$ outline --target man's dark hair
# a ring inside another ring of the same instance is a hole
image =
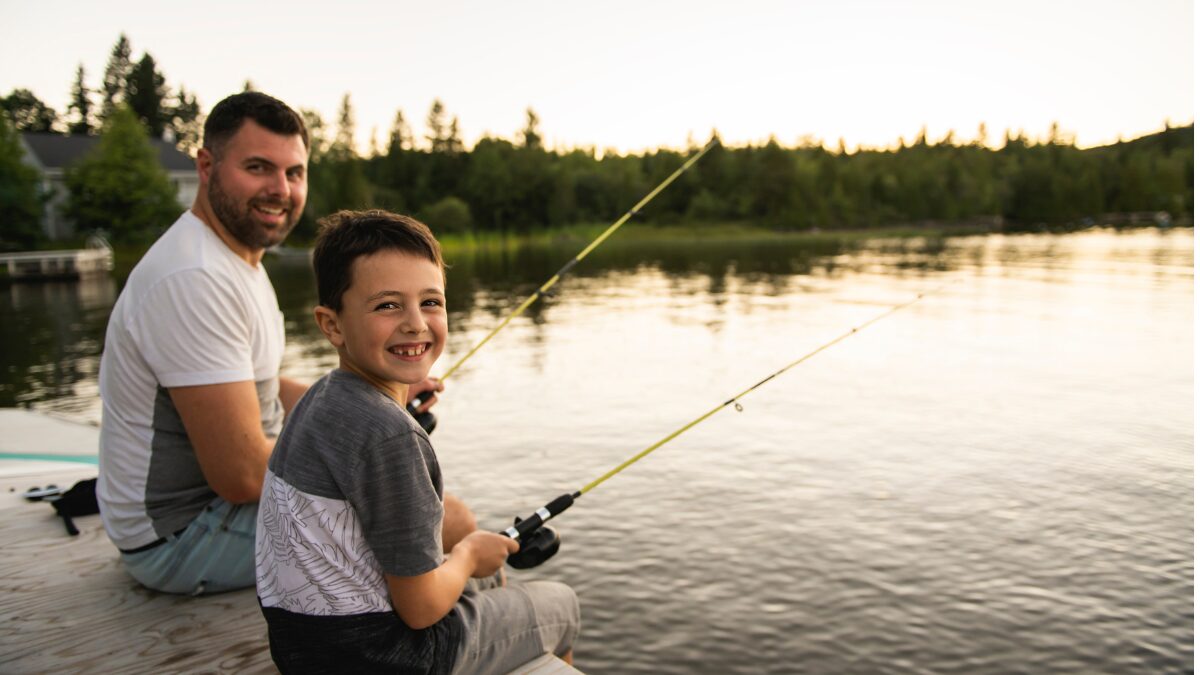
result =
[[[352,265],[357,258],[385,250],[396,250],[429,260],[444,272],[445,267],[438,241],[427,226],[413,218],[381,210],[348,211],[343,209],[318,221],[319,231],[313,254],[313,267],[316,278],[319,304],[336,312],[341,312],[343,294],[352,284]]]
[[[205,121],[203,147],[219,157],[223,146],[241,127],[247,118],[270,131],[285,136],[300,135],[307,150],[309,146],[308,130],[301,116],[280,100],[260,92],[249,91],[236,94],[223,99],[213,109]]]

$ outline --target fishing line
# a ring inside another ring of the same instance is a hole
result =
[[[656,450],[730,405],[740,412],[742,408],[740,399],[780,375],[851,336],[945,288],[947,283],[934,289],[917,294],[915,298],[897,305],[812,350],[750,386],[659,440],[574,492],[561,495],[537,510],[534,514],[524,519],[517,519],[513,526],[501,533],[523,543],[520,552],[509,557],[509,564],[522,569],[540,564],[556,553],[560,543],[556,533],[543,526],[547,521],[569,508],[576,500]]]
[[[636,215],[663,190],[690,168],[705,154],[719,142],[715,135],[705,146],[694,154],[633,207],[623,215],[566,264],[506,317],[493,330],[447,370],[440,378],[443,382],[451,377],[454,372],[483,346],[538,299],[542,297],[575,266],[631,218]]]

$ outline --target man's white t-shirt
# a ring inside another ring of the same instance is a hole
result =
[[[284,413],[279,398],[279,372],[284,346],[283,321],[274,289],[261,264],[254,267],[238,256],[206,225],[189,210],[152,246],[132,272],[110,316],[100,368],[100,392],[103,404],[97,494],[105,527],[117,548],[130,551],[185,528],[217,496],[207,483],[169,393],[170,388],[247,381],[255,381],[265,434],[278,436]]]

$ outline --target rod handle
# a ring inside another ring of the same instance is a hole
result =
[[[511,527],[500,533],[515,540],[519,541],[535,532],[546,522],[567,509],[573,504],[579,493],[566,493],[556,498],[526,518],[519,520]]]

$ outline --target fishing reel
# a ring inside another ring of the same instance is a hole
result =
[[[406,411],[413,416],[420,426],[429,434],[433,432],[437,424],[436,416],[431,411],[418,412],[418,406],[429,400],[433,395],[433,391],[425,391],[418,395],[414,400],[420,403],[409,402],[406,406]]]
[[[527,569],[539,566],[557,553],[561,544],[561,538],[555,530],[544,523],[571,506],[580,493],[568,493],[560,496],[544,506],[525,519],[515,518],[513,526],[500,533],[518,541],[522,547],[518,552],[509,556],[507,560],[508,564],[516,569]]]
[[[536,567],[547,561],[557,553],[561,544],[561,538],[556,530],[547,525],[542,525],[529,536],[520,541],[521,547],[518,552],[509,556],[506,562],[515,569],[528,569]],[[514,519],[515,524],[520,524],[520,517]]]

